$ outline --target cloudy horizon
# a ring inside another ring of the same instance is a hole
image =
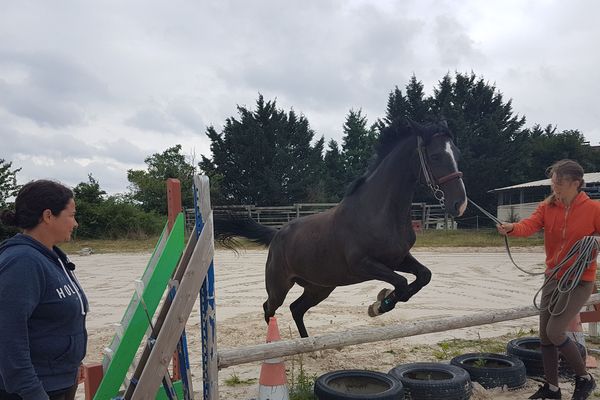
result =
[[[317,136],[340,141],[344,119],[350,109],[361,109],[371,123],[384,116],[388,94],[396,85],[402,90],[414,73],[429,95],[445,73],[473,73],[496,86],[506,100],[512,99],[514,113],[527,117],[527,126],[554,124],[558,130],[577,129],[593,144],[600,143],[599,111],[595,101],[600,85],[596,70],[599,58],[594,42],[600,37],[600,26],[596,21],[600,6],[596,1],[493,1],[489,2],[328,0],[286,3],[265,0],[252,2],[214,1],[143,1],[88,3],[73,1],[43,2],[3,2],[0,27],[0,156],[23,170],[17,175],[20,183],[39,178],[53,178],[73,186],[93,175],[108,193],[127,191],[127,169],[145,169],[144,158],[179,143],[189,156],[210,155],[206,127],[211,125],[220,131],[227,117],[237,117],[237,104],[253,109],[259,92],[286,111],[291,108],[306,116]]]

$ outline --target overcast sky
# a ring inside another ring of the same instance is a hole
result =
[[[592,144],[600,144],[600,50],[599,1],[408,1],[345,1],[341,0],[267,1],[26,1],[0,0],[0,157],[23,169],[18,175],[20,183],[39,178],[52,178],[74,186],[92,173],[110,193],[127,191],[126,170],[144,168],[144,157],[181,143],[187,155],[210,154],[205,129],[213,124],[219,131],[227,117],[237,116],[236,104],[253,108],[259,92],[269,99],[276,99],[280,108],[305,114],[318,137],[340,139],[347,110],[362,108],[370,123],[384,115],[388,94],[397,84],[402,90],[413,74],[424,83],[427,95],[447,72],[473,72],[495,85],[513,104],[514,112],[527,117],[527,125],[553,123],[560,129],[579,129]]]

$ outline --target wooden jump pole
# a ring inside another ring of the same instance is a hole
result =
[[[483,325],[535,316],[540,312],[533,306],[507,309],[493,312],[489,311],[476,313],[467,316],[449,317],[439,319],[414,322],[407,322],[381,327],[366,327],[358,328],[348,331],[317,336],[221,350],[218,354],[217,362],[219,369],[241,364],[297,354],[342,347],[365,343],[375,342],[463,328]],[[600,294],[593,294],[585,305],[600,303]]]

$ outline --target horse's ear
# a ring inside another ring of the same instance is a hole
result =
[[[423,131],[423,126],[417,122],[409,118],[406,119],[408,125],[415,134],[416,134],[419,132]]]
[[[450,129],[448,127],[447,121],[444,119],[443,118],[440,122],[440,125],[446,129]]]

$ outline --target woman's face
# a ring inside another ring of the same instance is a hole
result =
[[[556,174],[552,174],[551,179],[551,187],[554,194],[558,199],[564,202],[565,199],[572,199],[577,195],[580,181],[576,180],[572,180],[566,177],[559,178]]]
[[[78,225],[75,218],[76,210],[75,201],[71,198],[65,208],[56,216],[52,215],[50,218],[50,228],[52,233],[52,237],[54,238],[56,243],[60,243],[70,241],[72,232]]]

